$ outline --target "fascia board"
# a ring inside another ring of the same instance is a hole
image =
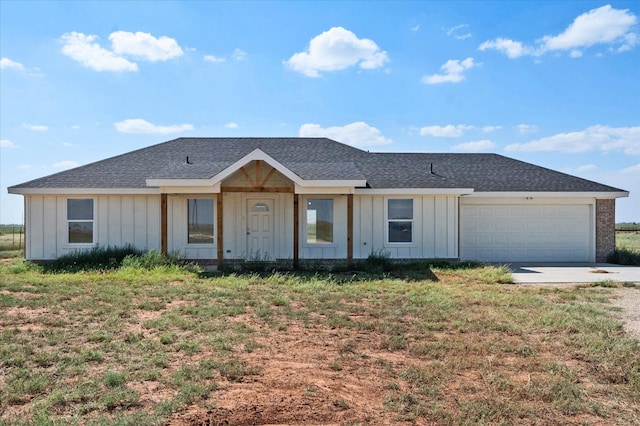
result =
[[[374,189],[360,188],[356,188],[355,193],[357,195],[468,195],[474,192],[474,188],[378,188]]]
[[[8,193],[12,194],[27,195],[64,195],[91,194],[100,195],[104,194],[115,195],[134,195],[138,194],[142,195],[155,194],[160,194],[160,188],[8,188]]]
[[[470,197],[521,197],[554,198],[603,198],[607,199],[629,197],[629,191],[603,192],[577,192],[579,191],[571,192],[514,192],[474,192],[473,194],[469,194]]]
[[[328,185],[320,187],[300,186],[296,185],[294,191],[295,194],[354,194],[354,186],[332,186]]]
[[[211,185],[205,186],[160,186],[160,192],[163,193],[187,194],[192,193],[221,193],[221,185],[222,184],[218,183],[212,186]]]

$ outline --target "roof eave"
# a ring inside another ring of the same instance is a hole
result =
[[[115,194],[126,195],[134,195],[138,194],[142,195],[155,194],[160,194],[160,188],[155,187],[139,188],[71,188],[67,187],[59,188],[38,188],[8,187],[8,193],[22,195],[85,195],[89,194],[98,195],[107,194],[111,195]]]
[[[468,196],[477,197],[520,197],[553,198],[604,198],[608,199],[613,198],[622,198],[630,196],[628,191],[546,191],[476,191]]]
[[[468,195],[474,192],[474,188],[356,188],[355,194],[360,195],[461,195]]]

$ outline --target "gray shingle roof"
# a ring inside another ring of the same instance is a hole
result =
[[[304,180],[366,180],[368,188],[474,188],[476,192],[622,192],[622,190],[496,154],[410,153],[369,153],[326,138],[180,138],[20,184],[9,188],[145,188],[147,178],[209,179],[256,149],[260,149]],[[186,163],[187,155],[191,164]]]

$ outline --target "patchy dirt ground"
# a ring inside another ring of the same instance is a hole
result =
[[[282,424],[403,424],[397,418],[397,413],[384,412],[384,389],[392,380],[385,381],[385,368],[391,365],[397,368],[405,363],[406,356],[377,350],[381,342],[370,342],[370,333],[348,333],[343,330],[320,326],[302,328],[294,324],[288,324],[286,332],[274,334],[261,323],[253,322],[249,316],[240,316],[233,319],[265,332],[257,340],[260,346],[257,350],[242,357],[245,362],[259,368],[260,374],[243,377],[240,383],[228,382],[222,391],[216,392],[215,408],[193,407],[169,421],[169,425],[177,426],[190,425],[251,425]],[[369,349],[357,352],[352,348],[364,346]]]
[[[264,333],[258,340],[260,347],[242,358],[250,365],[258,366],[260,374],[245,377],[238,383],[229,382],[217,392],[212,409],[194,406],[176,415],[167,424],[171,426],[206,425],[309,425],[313,424],[334,425],[352,424],[385,425],[406,424],[419,425],[431,423],[422,418],[402,418],[397,411],[385,410],[385,395],[389,389],[397,390],[401,383],[393,381],[391,371],[419,362],[419,358],[404,351],[394,353],[380,347],[381,341],[372,342],[370,333],[353,331],[349,333],[344,330],[320,326],[313,328],[288,325],[285,333],[275,333],[262,323],[253,321],[248,314],[234,318]],[[640,338],[640,288],[621,288],[616,290],[612,304],[623,309],[620,313],[628,332]],[[482,386],[483,377],[460,377],[452,387]],[[594,418],[575,418],[567,417],[562,420],[566,424],[589,424]],[[531,380],[531,375],[511,378],[524,384]]]

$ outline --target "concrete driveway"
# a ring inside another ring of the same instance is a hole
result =
[[[552,263],[521,263],[507,265],[512,271],[512,275],[516,283],[585,283],[605,281],[626,282],[640,283],[640,267],[634,266],[626,266],[602,263],[604,264],[568,263],[564,264]]]

